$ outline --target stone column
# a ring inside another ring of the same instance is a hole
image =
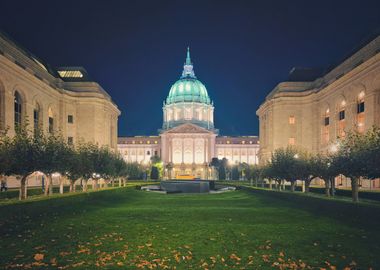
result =
[[[195,164],[195,139],[193,136],[192,141],[192,145],[193,151],[192,149],[193,160],[193,164]]]
[[[182,163],[184,163],[184,138],[182,138],[181,141],[181,149],[182,159]]]
[[[203,152],[204,159],[203,162],[207,162],[207,155],[206,157],[207,151],[207,141],[204,137],[204,146],[203,150],[204,154]]]

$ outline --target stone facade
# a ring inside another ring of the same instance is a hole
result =
[[[120,112],[116,105],[112,102],[111,98],[99,84],[89,78],[85,69],[81,67],[67,67],[53,68],[18,45],[14,41],[4,34],[0,32],[0,130],[8,129],[8,134],[13,136],[15,132],[15,125],[27,122],[30,129],[39,128],[46,132],[60,132],[65,139],[71,144],[76,144],[80,142],[92,142],[101,145],[106,145],[115,150],[117,146],[117,123]],[[7,185],[12,186],[12,182]]]
[[[64,67],[53,69],[31,54],[17,45],[2,33],[0,39],[0,111],[1,129],[9,128],[9,134],[13,135],[16,121],[27,122],[32,128],[35,124],[46,132],[54,131],[59,132],[73,144],[81,141],[98,143],[100,145],[107,145],[116,150],[117,144],[117,122],[120,112],[109,96],[99,84],[89,79],[87,72],[81,67]],[[15,112],[15,106],[16,98],[19,105],[19,112]]]
[[[265,163],[270,159],[272,153],[275,149],[292,145],[303,148],[313,153],[321,153],[336,150],[340,138],[344,138],[347,131],[354,130],[364,132],[373,125],[380,126],[380,35],[350,56],[334,68],[313,78],[307,75],[311,70],[293,69],[290,74],[290,80],[279,84],[271,91],[257,111],[260,124],[259,130],[260,136],[260,162]]]
[[[181,78],[172,86],[163,107],[163,124],[158,136],[136,137],[120,137],[118,145],[119,150],[127,162],[136,162],[148,164],[152,155],[158,155],[162,160],[164,165],[171,164],[173,168],[171,172],[165,171],[165,177],[170,178],[180,177],[184,175],[200,178],[207,179],[211,178],[211,171],[209,164],[214,156],[220,159],[226,158],[233,164],[238,163],[257,164],[258,160],[257,156],[259,147],[257,136],[234,137],[218,136],[218,130],[214,128],[214,107],[205,87],[195,76],[190,58],[189,50],[186,60]]]

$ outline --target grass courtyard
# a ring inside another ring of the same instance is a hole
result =
[[[345,269],[380,269],[380,205],[365,203],[355,205],[351,203],[277,192],[255,190],[251,191],[241,190],[222,194],[202,195],[167,195],[144,192],[128,187],[39,200],[6,203],[0,206],[0,269],[196,269]]]

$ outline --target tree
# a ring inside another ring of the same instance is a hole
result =
[[[27,129],[27,124],[16,127],[16,134],[11,138],[7,137],[7,135],[3,135],[1,141],[1,148],[0,155],[2,155],[0,160],[4,162],[1,166],[2,173],[8,176],[13,175],[20,176],[20,186],[19,199],[22,200],[27,198],[27,192],[26,181],[29,175],[41,168],[41,158],[43,151],[43,144],[40,136],[32,136],[30,132]]]
[[[268,171],[270,177],[275,179],[280,185],[283,180],[289,181],[291,184],[291,191],[294,192],[295,190],[295,185],[297,180],[303,180],[308,179],[309,175],[308,154],[306,151],[292,147],[282,148],[276,149],[272,155],[271,161],[269,164],[270,168]]]
[[[378,158],[380,157],[380,132],[379,128],[373,127],[364,134],[356,132],[348,132],[346,137],[341,143],[337,152],[334,156],[333,161],[339,173],[342,174],[351,179],[352,199],[355,203],[359,201],[359,181],[361,177],[365,177],[369,179],[373,179],[380,176],[380,171],[379,167],[380,163]]]
[[[60,176],[65,175],[69,167],[69,162],[72,156],[72,149],[69,147],[61,136],[54,134],[50,134],[47,138],[40,132],[35,131],[35,138],[40,142],[42,147],[42,151],[39,156],[40,166],[40,170],[46,174],[48,180],[47,185],[45,189],[45,195],[53,193],[52,174],[55,173],[60,173]],[[60,179],[60,192],[63,193],[63,181],[62,176]]]
[[[226,180],[226,172],[228,164],[228,160],[225,158],[223,158],[220,162],[218,168],[218,179],[221,180]]]
[[[245,170],[245,175],[248,181],[249,179],[251,183],[251,187],[253,184],[253,179],[255,182],[255,186],[258,187],[258,183],[261,179],[262,182],[262,178],[264,173],[264,168],[263,166],[255,165],[249,165],[251,166],[247,166]]]
[[[168,179],[171,179],[172,177],[172,171],[174,167],[173,163],[172,162],[168,162],[165,166],[165,167],[168,172]]]
[[[330,186],[333,188],[334,183],[333,179],[338,175],[337,169],[334,162],[332,157],[328,155],[324,155],[318,154],[313,156],[312,156],[309,161],[310,179],[309,183],[306,185],[306,190],[304,190],[308,192],[310,183],[313,179],[318,177],[319,178],[323,180],[325,184],[325,192],[326,196],[334,195],[333,189],[331,192],[330,191]]]
[[[153,155],[150,160],[152,165],[151,172],[152,172],[157,169],[158,172],[158,177],[156,178],[152,178],[152,175],[151,178],[152,179],[161,179],[163,174],[163,163],[160,157],[156,155]],[[156,169],[152,169],[155,167]],[[155,177],[156,177],[155,173],[154,176]]]
[[[155,180],[159,179],[159,170],[156,166],[152,166],[150,176],[151,179]]]
[[[213,178],[215,179],[219,179],[219,174],[218,174],[221,161],[220,163],[220,160],[218,158],[214,157],[211,161],[209,165],[212,169],[213,173]]]
[[[239,167],[238,165],[234,165],[232,168],[231,173],[231,180],[239,180],[240,173],[239,171]]]

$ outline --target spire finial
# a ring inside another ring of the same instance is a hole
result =
[[[186,65],[191,65],[190,50],[189,46],[188,45],[187,50]]]
[[[190,53],[190,49],[188,45],[187,49],[186,62],[185,60],[184,68],[182,73],[182,77],[180,78],[184,78],[188,77],[192,78],[196,78],[193,69],[193,64],[191,62]]]

